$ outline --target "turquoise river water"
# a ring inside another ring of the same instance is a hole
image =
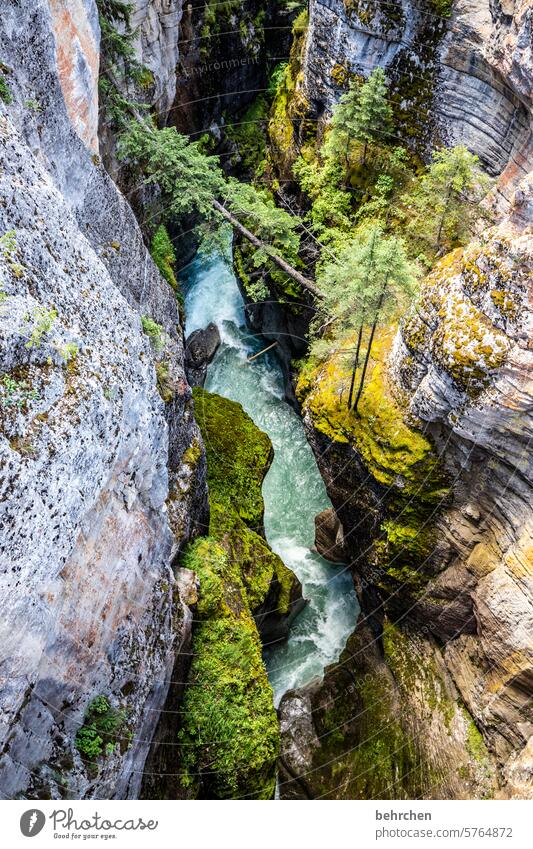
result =
[[[217,256],[208,260],[198,256],[182,274],[185,299],[187,335],[214,322],[221,332],[222,344],[209,368],[205,388],[240,403],[258,426],[270,436],[274,449],[274,459],[263,485],[266,536],[271,547],[299,577],[308,604],[293,622],[288,642],[265,648],[265,659],[276,705],[287,690],[307,683],[322,673],[325,666],[337,659],[354,627],[358,612],[358,604],[349,572],[341,566],[331,564],[313,551],[315,515],[331,505],[300,419],[284,398],[282,373],[274,353],[270,352],[249,363],[246,358],[265,347],[267,343],[246,329],[244,303],[231,267],[225,259]]]

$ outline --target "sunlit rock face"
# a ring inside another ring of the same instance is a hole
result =
[[[95,156],[96,96],[94,77],[99,34],[95,4],[90,0],[68,4],[31,0],[24,3],[4,2],[0,22],[1,57],[13,102],[0,102],[0,236],[13,232],[0,260],[0,373],[2,400],[0,411],[0,562],[1,652],[0,789],[3,796],[35,798],[136,797],[158,712],[162,709],[178,652],[189,638],[191,613],[181,600],[172,571],[172,558],[205,519],[205,460],[183,366],[183,341],[174,294],[159,274],[145,248],[134,214]],[[90,702],[102,694],[124,716],[115,742],[96,769],[83,763],[74,741]],[[156,356],[141,326],[141,315],[159,322],[165,335],[165,353]]]
[[[488,0],[412,3],[408,0],[393,4],[372,0],[311,0],[309,25],[304,63],[303,93],[319,115],[325,110],[329,111],[340,94],[347,72],[367,76],[378,64],[386,68],[391,84],[391,91],[406,133],[424,145],[441,141],[450,145],[463,143],[476,152],[489,172],[497,176],[507,169],[501,189],[509,202],[511,189],[530,171],[533,159],[531,129],[533,6],[530,0],[513,3],[493,3]],[[450,15],[442,14],[448,5]]]
[[[533,470],[530,445],[533,434],[533,329],[531,307],[533,299],[533,230],[522,225],[533,194],[528,180],[520,190],[520,203],[501,224],[452,260],[444,261],[428,279],[419,303],[399,333],[391,361],[391,375],[410,396],[410,411],[425,424],[446,463],[453,485],[454,499],[438,519],[439,538],[446,543],[446,553],[434,565],[441,573],[429,584],[418,614],[445,644],[444,657],[463,698],[497,756],[510,794],[533,795],[530,737],[533,732],[533,714],[530,701],[533,676],[531,633],[533,626]],[[530,770],[529,780],[523,779],[526,760]],[[464,602],[468,596],[471,607],[469,615]],[[465,627],[468,614],[473,627]]]

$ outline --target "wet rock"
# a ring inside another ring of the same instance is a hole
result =
[[[497,775],[486,748],[470,716],[457,702],[457,691],[433,639],[398,629],[387,623],[380,640],[362,618],[339,661],[327,668],[323,680],[285,694],[279,708],[281,737],[279,793],[282,798],[340,799],[471,798],[489,797],[498,792]]]
[[[326,559],[336,563],[342,563],[346,562],[346,553],[344,543],[344,534],[342,525],[333,507],[331,507],[317,515],[315,518],[315,549]]]
[[[187,338],[185,348],[185,367],[188,381],[191,386],[203,386],[205,382],[208,366],[212,361],[221,343],[221,339],[219,330],[216,324],[211,323],[204,329],[199,329],[195,331]]]

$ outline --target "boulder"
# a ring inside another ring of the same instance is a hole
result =
[[[212,361],[221,343],[221,339],[219,329],[214,323],[210,323],[205,329],[199,329],[191,333],[186,342],[185,359],[185,365],[188,381],[191,386],[203,386],[205,382],[208,366]]]
[[[344,533],[342,525],[333,507],[318,513],[315,519],[315,548],[317,552],[330,561],[337,563],[342,563],[346,562],[346,554],[344,546]]]

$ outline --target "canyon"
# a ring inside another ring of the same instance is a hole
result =
[[[271,798],[277,750],[281,798],[533,798],[533,617],[531,487],[533,192],[533,5],[530,0],[393,0],[310,0],[308,21],[290,32],[298,9],[260,0],[190,7],[179,0],[134,0],[131,19],[133,53],[145,72],[143,84],[114,80],[125,99],[142,102],[158,121],[196,138],[207,132],[234,158],[236,144],[228,131],[267,86],[269,69],[288,55],[293,84],[263,118],[271,179],[278,180],[279,197],[292,202],[290,168],[311,130],[321,134],[350,75],[366,76],[379,64],[390,75],[398,132],[424,157],[437,143],[468,145],[495,181],[489,204],[495,217],[465,249],[441,258],[426,279],[416,308],[382,339],[383,359],[375,374],[376,408],[363,408],[363,422],[349,430],[325,367],[295,379],[293,360],[304,356],[311,303],[295,312],[281,298],[259,306],[243,290],[249,327],[268,341],[277,341],[286,397],[299,412],[334,510],[326,517],[334,538],[317,543],[349,564],[362,613],[343,653],[317,678],[282,695],[277,720],[271,702],[264,709],[267,750],[257,775],[243,772],[260,798]],[[103,105],[101,78],[113,60],[98,14],[113,4],[91,0],[3,0],[0,22],[0,69],[10,97],[0,99],[0,234],[15,232],[0,268],[0,354],[2,371],[33,390],[27,406],[2,408],[0,442],[1,682],[0,791],[5,798],[182,798],[230,792],[220,776],[182,786],[170,776],[192,767],[177,740],[176,716],[194,688],[186,688],[198,627],[208,634],[210,620],[191,549],[214,567],[253,538],[248,578],[230,572],[222,585],[231,612],[251,635],[260,704],[269,692],[257,635],[286,636],[292,605],[302,606],[299,582],[268,547],[258,505],[250,518],[244,505],[231,532],[221,519],[223,500],[205,424],[194,409],[223,411],[256,446],[264,440],[235,409],[192,390],[187,380],[183,309],[146,247],[162,214],[157,186],[144,186],[117,156],[115,124]],[[118,724],[117,742],[95,768],[84,763],[75,739],[96,699],[103,695]],[[171,227],[180,267],[189,264],[196,247],[187,234],[194,222],[176,220]],[[264,623],[264,613],[289,591],[287,617]],[[272,458],[267,437],[257,475],[261,484]],[[258,589],[252,577],[265,557],[269,564]],[[157,345],[147,331],[147,318],[159,326]],[[217,543],[206,551],[206,531]],[[232,67],[215,70],[222,56]]]

